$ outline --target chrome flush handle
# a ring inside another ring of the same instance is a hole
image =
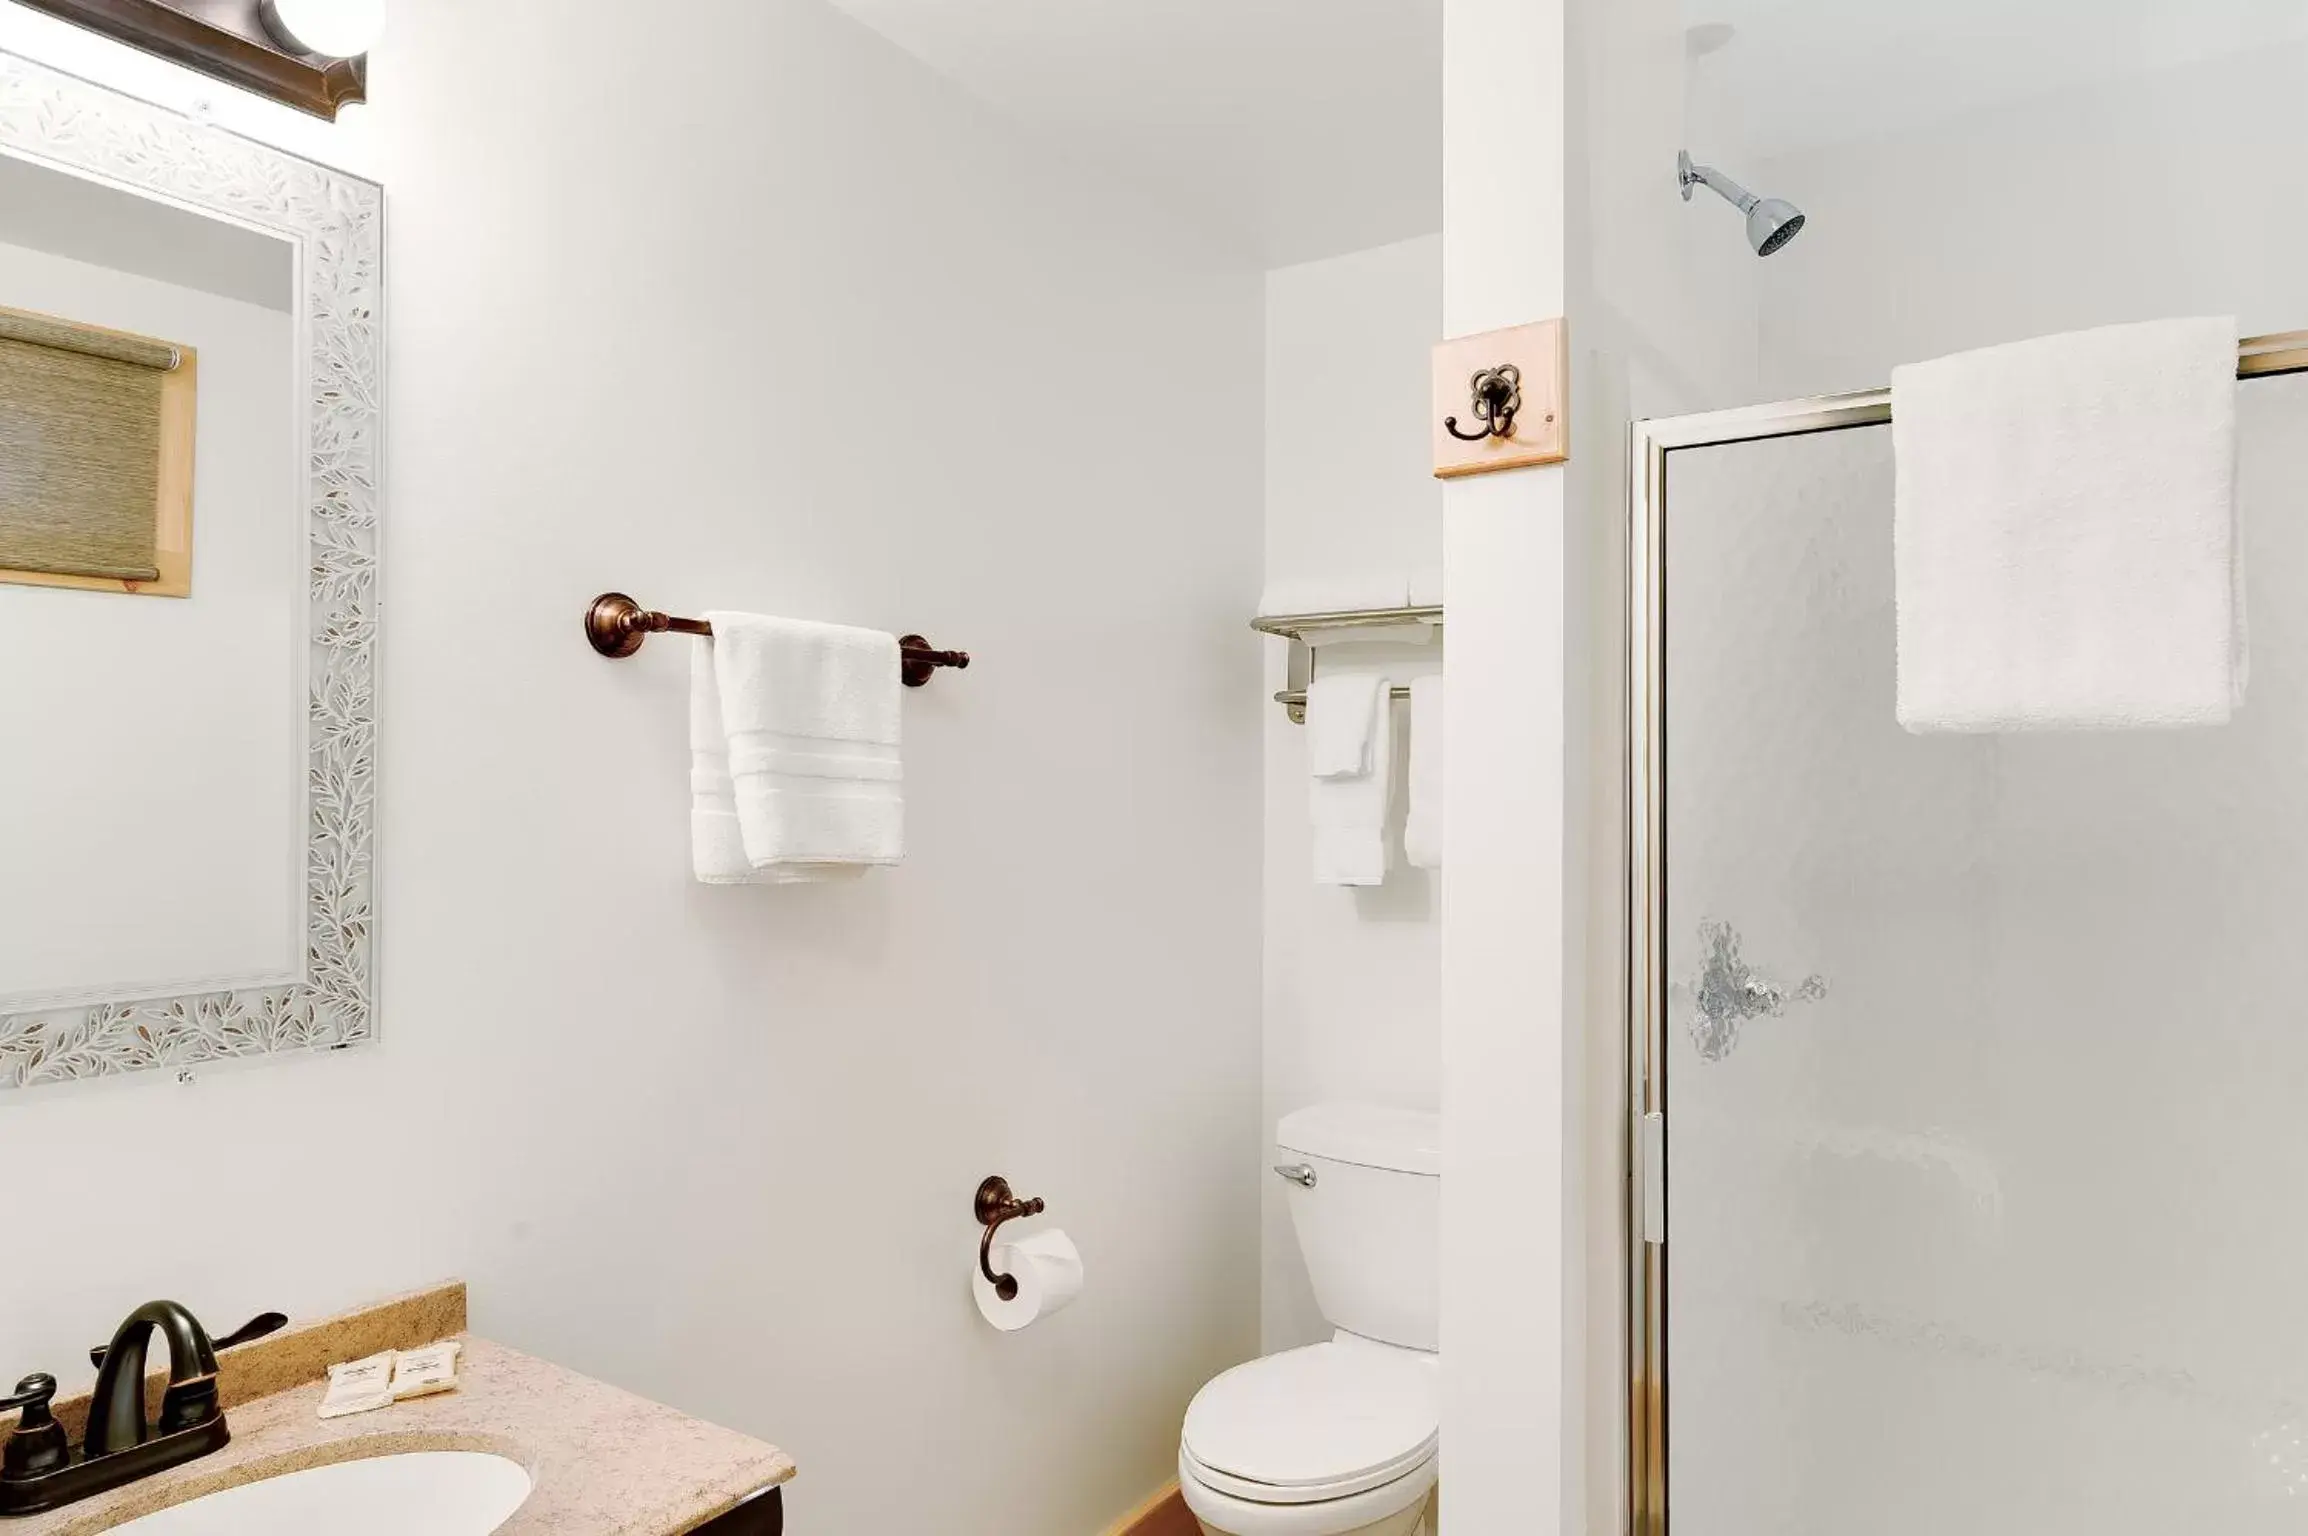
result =
[[[1317,1172],[1308,1164],[1283,1164],[1273,1166],[1273,1172],[1282,1178],[1309,1190],[1317,1186]]]

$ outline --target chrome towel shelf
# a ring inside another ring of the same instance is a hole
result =
[[[1276,692],[1273,697],[1274,702],[1284,705],[1293,723],[1303,723],[1304,712],[1307,696],[1305,689],[1289,689]],[[1410,688],[1406,685],[1397,684],[1390,687],[1389,698],[1396,700],[1407,700],[1410,696]]]
[[[1441,625],[1445,609],[1439,604],[1256,617],[1251,622],[1251,628],[1262,633],[1298,640],[1315,631],[1421,623]]]
[[[1445,609],[1438,604],[1261,616],[1250,621],[1253,630],[1293,641],[1290,663],[1290,687],[1273,694],[1274,701],[1283,705],[1291,722],[1303,724],[1307,686],[1313,678],[1312,647],[1307,637],[1320,632],[1420,624],[1442,627]],[[1407,699],[1410,691],[1406,684],[1391,687],[1390,698]]]

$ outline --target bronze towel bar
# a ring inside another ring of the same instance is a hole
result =
[[[643,609],[635,600],[620,592],[600,594],[588,607],[585,618],[585,634],[593,649],[605,657],[621,658],[637,652],[648,634],[669,632],[710,637],[712,630],[707,621]],[[911,634],[899,637],[902,682],[909,687],[922,687],[937,668],[968,668],[971,658],[967,652],[934,649],[923,636]]]

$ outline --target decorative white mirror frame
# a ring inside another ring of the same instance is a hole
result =
[[[375,907],[373,794],[375,602],[382,398],[382,187],[0,51],[0,151],[284,238],[294,246],[300,348],[306,391],[308,589],[304,908],[301,979],[287,984],[159,997],[134,997],[0,1015],[0,1090],[234,1057],[343,1048],[375,1038],[373,987]]]

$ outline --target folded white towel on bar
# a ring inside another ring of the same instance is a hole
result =
[[[1445,744],[1444,679],[1439,674],[1417,677],[1410,683],[1408,788],[1404,843],[1406,860],[1413,867],[1433,870],[1443,867],[1443,780]]]
[[[1319,885],[1376,886],[1384,883],[1388,865],[1386,830],[1393,779],[1393,715],[1387,678],[1335,674],[1316,678],[1308,689],[1308,727],[1316,729],[1319,709],[1343,707],[1363,709],[1369,732],[1366,764],[1358,774],[1309,777],[1314,879]]]
[[[693,869],[697,881],[710,884],[756,884],[757,877],[746,857],[728,766],[727,740],[721,724],[720,703],[710,642],[701,639],[691,650],[690,729],[691,763],[691,814]]]
[[[1896,369],[1892,375],[1899,722],[1911,731],[2008,731],[2224,724],[2243,698],[2247,657],[2240,540],[2235,498],[2237,334],[2233,318],[2118,326],[2006,345]]]
[[[1338,672],[1318,676],[1309,684],[1305,709],[1305,739],[1309,774],[1318,779],[1365,776],[1370,770],[1378,717],[1385,711],[1386,678],[1370,674]]]
[[[708,883],[781,883],[853,878],[868,868],[899,863],[903,847],[899,648],[893,636],[866,629],[714,611],[705,615],[715,631],[693,656],[691,704],[693,861],[697,878]]]

